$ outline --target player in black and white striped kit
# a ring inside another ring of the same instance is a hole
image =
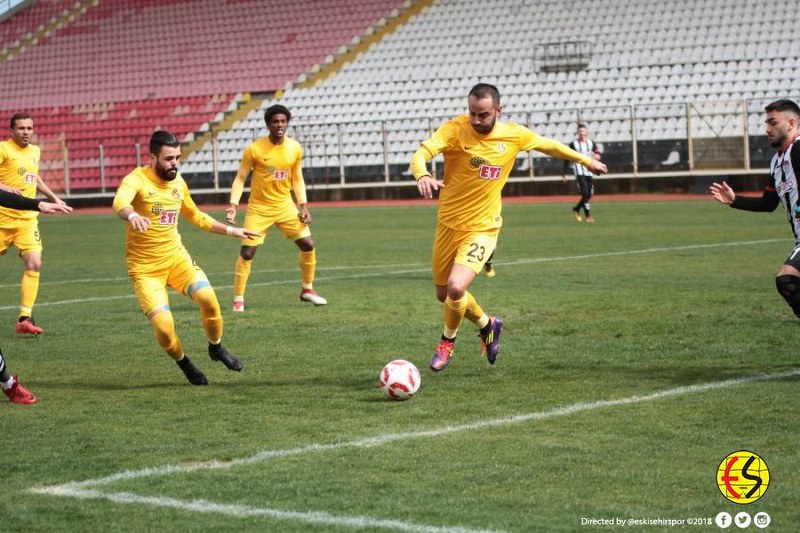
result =
[[[800,194],[798,190],[798,177],[800,173],[800,129],[800,108],[793,100],[781,99],[767,105],[766,132],[768,140],[777,151],[772,159],[770,167],[772,182],[766,185],[760,198],[737,195],[726,182],[712,184],[710,190],[715,199],[734,208],[750,211],[774,211],[781,202],[795,239],[795,246],[777,274],[775,287],[800,319]]]
[[[586,222],[590,223],[594,222],[590,209],[590,200],[594,192],[593,181],[593,175],[590,170],[582,165],[572,164],[572,168],[581,197],[579,201],[572,210],[577,221],[582,222],[580,210],[583,209]],[[600,151],[596,143],[592,140],[588,138],[588,129],[585,124],[579,123],[577,127],[577,138],[568,144],[569,147],[583,155],[589,156],[596,160],[600,160]],[[566,173],[571,163],[565,160],[562,172],[562,181],[566,184]]]

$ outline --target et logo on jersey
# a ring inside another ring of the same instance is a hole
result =
[[[478,172],[479,178],[487,180],[499,180],[501,176],[502,170],[502,166],[484,164],[479,167]]]
[[[159,203],[154,203],[150,211],[158,217],[159,223],[161,225],[177,225],[178,221],[178,211],[168,210],[164,209],[163,204]]]
[[[471,167],[478,169],[478,178],[486,180],[496,180],[500,179],[502,171],[502,166],[488,164],[483,157],[476,156],[471,158],[470,163]]]

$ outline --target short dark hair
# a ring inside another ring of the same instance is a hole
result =
[[[584,123],[580,123],[580,121],[577,125],[577,129],[584,128],[588,130],[588,128],[586,124]]]
[[[781,99],[773,102],[769,104],[765,107],[765,112],[770,112],[774,111],[783,112],[788,111],[799,117],[800,117],[800,106],[792,100],[786,99]]]
[[[493,85],[485,83],[477,83],[470,91],[468,97],[473,97],[480,99],[491,97],[495,105],[500,105],[500,94],[498,88]]]
[[[169,146],[175,148],[180,147],[180,142],[175,135],[167,131],[157,130],[151,136],[149,143],[149,150],[151,154],[157,155],[160,153],[163,146]]]
[[[15,123],[19,120],[23,120],[34,119],[29,113],[25,112],[18,112],[13,115],[10,120],[10,127],[12,130],[15,126]]]
[[[288,108],[284,106],[279,104],[275,104],[267,108],[264,115],[265,123],[268,125],[274,115],[278,114],[282,114],[286,116],[288,123],[291,119],[291,113]]]

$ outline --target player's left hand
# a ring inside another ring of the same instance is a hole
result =
[[[608,174],[608,169],[606,165],[598,160],[593,159],[589,168],[594,174]]]
[[[304,205],[299,208],[300,210],[298,214],[298,219],[303,223],[307,225],[311,224],[312,218],[308,208]]]
[[[726,205],[731,205],[735,199],[735,193],[731,187],[724,181],[720,182],[714,182],[710,187],[709,191],[714,198],[719,202]]]
[[[242,228],[234,227],[231,236],[239,239],[250,238],[254,238],[259,236],[259,233],[250,230],[246,228]]]

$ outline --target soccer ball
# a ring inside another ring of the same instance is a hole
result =
[[[420,372],[414,364],[406,360],[398,359],[389,362],[381,371],[380,376],[379,386],[391,399],[398,400],[406,400],[415,394],[419,388],[421,381]]]

